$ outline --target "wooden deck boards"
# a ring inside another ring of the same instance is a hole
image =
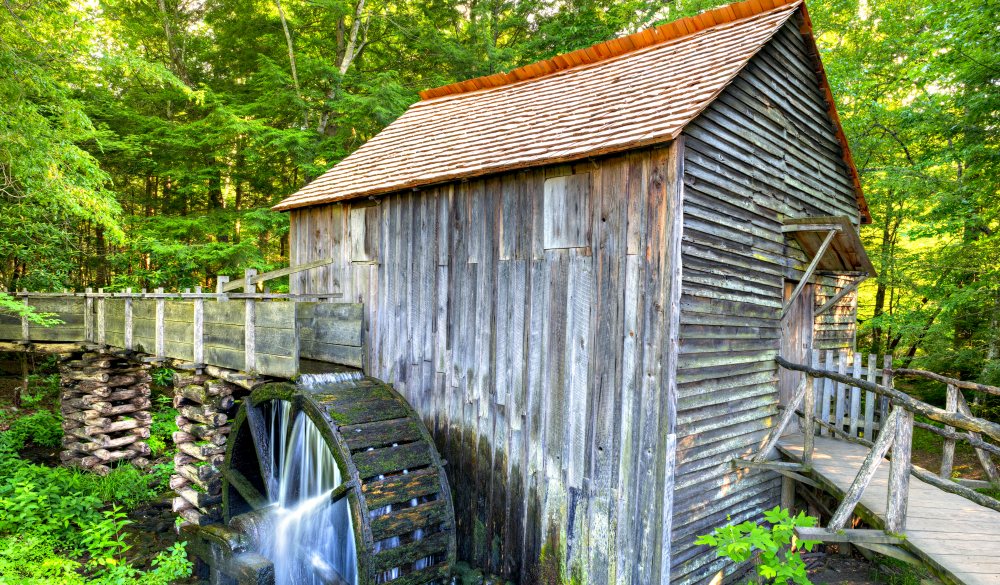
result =
[[[945,576],[965,585],[1000,585],[1000,513],[973,503],[959,496],[945,492],[911,477],[904,547],[933,566]],[[843,493],[850,485],[868,452],[864,446],[824,437],[815,437],[814,472]],[[883,521],[885,516],[889,464],[884,460],[864,494],[859,505]],[[802,452],[802,434],[792,434],[781,438],[778,449],[793,460],[800,460]]]

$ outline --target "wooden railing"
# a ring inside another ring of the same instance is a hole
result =
[[[217,293],[203,292],[200,287],[170,293],[159,288],[152,292],[88,290],[82,293],[42,293],[25,291],[10,293],[38,312],[51,314],[63,323],[50,327],[34,324],[25,317],[0,315],[0,348],[4,341],[23,347],[39,343],[89,344],[96,347],[110,347],[146,355],[145,361],[180,360],[193,366],[210,365],[257,374],[289,378],[298,375],[300,357],[357,367],[363,366],[362,305],[320,301],[340,301],[339,295],[313,295],[255,292],[256,283],[261,281],[253,271],[248,271],[243,283],[244,292],[226,292],[228,279],[220,277]]]
[[[869,453],[826,528],[829,533],[843,530],[884,457],[890,457],[888,496],[884,530],[891,534],[903,533],[906,521],[906,508],[911,475],[942,490],[962,496],[980,505],[1000,511],[1000,502],[950,478],[956,441],[966,441],[974,447],[990,481],[995,481],[997,473],[989,454],[1000,454],[1000,448],[984,439],[984,435],[995,441],[1000,441],[1000,424],[973,416],[961,393],[964,389],[1000,395],[1000,388],[965,382],[918,370],[892,369],[890,360],[884,360],[881,373],[876,371],[876,360],[870,355],[867,369],[861,367],[859,359],[848,360],[843,353],[836,371],[820,368],[821,359],[816,351],[812,365],[795,364],[780,357],[775,358],[780,367],[804,374],[783,415],[766,440],[763,448],[751,459],[734,462],[739,466],[771,469],[794,477],[811,472],[816,434],[820,433],[869,447]],[[913,426],[928,430],[945,438],[941,476],[913,467],[911,460]],[[949,385],[947,408],[943,409],[922,402],[895,388],[893,378],[901,376],[923,376]],[[770,462],[771,455],[786,428],[797,417],[801,418],[804,441],[801,464]],[[913,420],[915,415],[943,424],[944,428]],[[860,417],[862,392],[865,396],[864,419]],[[831,354],[827,354],[826,364],[834,364]]]

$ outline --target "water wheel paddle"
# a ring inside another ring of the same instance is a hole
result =
[[[255,390],[244,402],[234,420],[223,466],[223,515],[228,528],[216,528],[236,535],[250,553],[238,556],[264,576],[258,565],[272,563],[275,583],[299,583],[376,585],[382,583],[409,585],[443,582],[450,572],[456,553],[453,506],[443,464],[427,429],[405,399],[388,384],[358,375],[315,376],[311,382],[267,384]],[[270,578],[241,579],[239,575],[230,574],[239,581],[266,581]],[[229,561],[218,564],[228,567],[237,566]]]

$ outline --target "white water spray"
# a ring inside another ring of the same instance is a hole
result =
[[[356,550],[352,523],[346,497],[334,502],[330,500],[334,489],[342,483],[341,473],[320,431],[303,412],[292,412],[291,403],[284,401],[273,401],[270,408],[270,434],[267,447],[262,448],[258,440],[258,456],[268,463],[267,497],[272,504],[269,512],[258,521],[256,544],[258,552],[274,562],[275,585],[357,585]]]

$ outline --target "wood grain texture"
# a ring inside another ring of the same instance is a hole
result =
[[[449,463],[454,490],[460,557],[525,583],[539,582],[547,570],[539,564],[543,549],[566,552],[550,561],[587,574],[594,583],[623,583],[620,571],[658,577],[664,557],[662,510],[668,508],[673,443],[667,435],[669,406],[664,354],[670,346],[669,323],[669,249],[681,254],[679,233],[671,246],[668,231],[680,223],[681,155],[670,158],[666,147],[579,165],[554,167],[382,198],[377,205],[337,207],[347,225],[358,228],[361,208],[379,231],[375,277],[353,251],[332,267],[342,269],[345,300],[364,304],[356,321],[365,323],[369,373],[393,383],[420,413]],[[559,214],[545,213],[554,181],[569,186]],[[314,326],[302,328],[304,340],[320,331]],[[295,212],[292,222],[305,221],[305,210]],[[623,408],[634,422],[622,422]],[[308,253],[296,261],[310,262]]]
[[[806,48],[793,20],[779,31],[769,45],[754,57],[740,75],[685,131],[686,139],[680,347],[677,374],[678,390],[677,455],[674,498],[671,584],[699,584],[720,569],[729,574],[734,568],[716,560],[715,551],[694,545],[695,537],[725,523],[727,513],[736,521],[760,518],[761,511],[779,504],[781,489],[778,474],[760,470],[732,470],[727,461],[757,452],[776,419],[778,373],[772,358],[780,351],[803,353],[802,343],[830,350],[853,346],[856,294],[848,294],[822,316],[795,329],[797,338],[782,337],[780,312],[785,286],[795,287],[809,261],[795,241],[780,232],[785,217],[847,215],[857,226],[857,207],[852,186],[821,92],[813,87],[815,75],[806,57]],[[821,275],[815,278],[813,301],[818,307],[850,279]],[[800,377],[790,374],[782,385],[790,397]],[[823,405],[824,383],[815,382],[815,405]],[[834,386],[825,394],[833,408]]]

